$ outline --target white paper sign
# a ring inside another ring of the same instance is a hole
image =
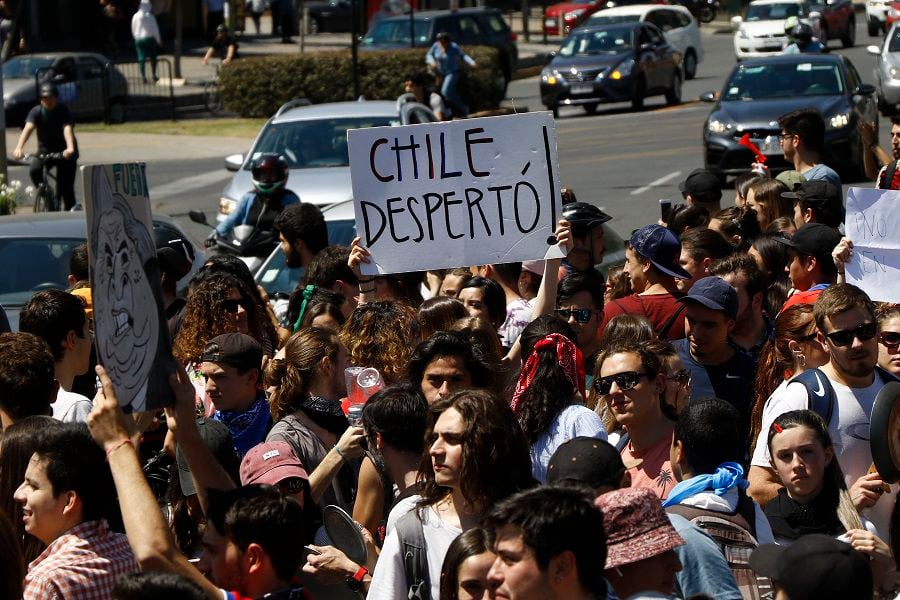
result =
[[[853,241],[853,256],[845,268],[847,282],[857,286],[867,293],[873,301],[900,302],[900,209],[900,192],[896,191],[850,187],[846,204],[845,235]]]
[[[371,251],[374,265],[368,265],[367,273],[393,273],[561,257],[553,234],[561,213],[561,205],[554,121],[549,111],[514,115],[405,126],[349,130],[348,141],[357,230],[361,243]]]

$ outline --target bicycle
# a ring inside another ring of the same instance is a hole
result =
[[[217,62],[213,66],[215,73],[214,79],[204,83],[203,90],[203,96],[205,105],[208,111],[213,114],[219,113],[222,109],[222,101],[219,89],[219,72],[221,67],[221,63]]]
[[[60,206],[60,199],[55,188],[57,178],[48,161],[64,160],[63,153],[58,152],[34,155],[24,154],[24,160],[29,162],[36,157],[42,161],[42,179],[41,183],[37,185],[35,192],[34,206],[33,213],[58,211]]]

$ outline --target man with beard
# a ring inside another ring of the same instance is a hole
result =
[[[732,342],[752,356],[756,361],[763,344],[774,336],[774,325],[763,309],[763,303],[766,286],[765,277],[752,257],[744,254],[734,254],[713,263],[710,267],[710,273],[720,277],[737,290],[738,300],[738,310],[736,322],[730,336]]]
[[[274,228],[278,233],[281,248],[285,256],[285,261],[288,267],[292,268],[307,267],[318,252],[328,245],[328,235],[327,226],[319,208],[312,204],[301,202],[284,208],[275,219]]]
[[[876,395],[887,382],[894,380],[890,375],[876,367],[878,352],[877,327],[872,300],[861,290],[850,284],[835,284],[822,291],[813,308],[818,338],[831,357],[820,369],[828,381],[819,381],[823,394],[828,384],[833,389],[836,400],[828,426],[838,460],[848,480],[854,482],[850,488],[850,496],[857,510],[869,509],[863,515],[874,524],[880,536],[888,536],[890,515],[894,502],[882,499],[885,490],[884,483],[878,473],[867,474],[872,461],[869,437],[869,420]],[[808,391],[802,384],[792,383],[777,395],[771,396],[762,424],[762,431],[768,431],[775,419],[786,412],[811,408]],[[754,465],[750,473],[750,494],[762,505],[776,496],[781,486],[773,470]]]

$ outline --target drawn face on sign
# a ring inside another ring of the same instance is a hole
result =
[[[124,200],[110,195],[110,203],[101,215],[96,240],[94,263],[94,309],[97,345],[100,361],[106,368],[115,384],[120,403],[124,405],[132,403],[147,380],[155,358],[159,338],[158,321],[152,288],[143,266],[148,258],[138,250],[147,244],[141,238],[149,237],[147,231],[135,218]]]

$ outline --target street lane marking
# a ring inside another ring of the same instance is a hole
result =
[[[182,178],[157,186],[151,186],[150,191],[150,197],[155,202],[168,197],[198,189],[217,182],[231,178],[233,174],[227,170],[221,169]]]
[[[646,185],[636,189],[630,192],[630,195],[639,195],[644,193],[654,187],[658,187],[671,180],[680,176],[682,171],[674,171]]]

